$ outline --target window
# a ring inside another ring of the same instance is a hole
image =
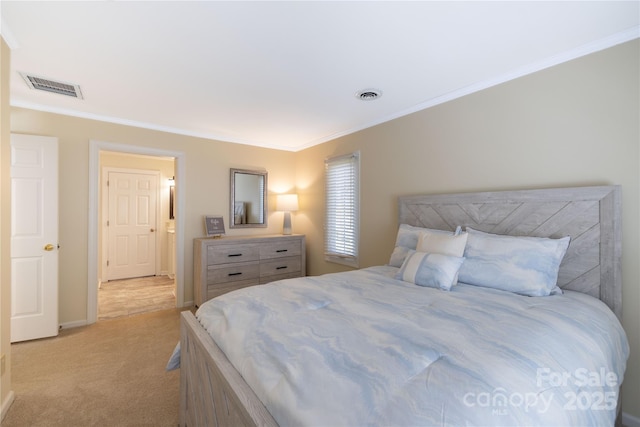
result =
[[[336,157],[325,160],[326,185],[325,242],[325,260],[351,266],[358,267],[359,219],[359,151],[348,155]]]

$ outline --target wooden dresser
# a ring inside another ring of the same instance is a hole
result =
[[[244,236],[213,238],[200,238],[194,239],[194,304],[198,306],[210,299],[230,291],[249,286],[268,283],[277,280],[305,276],[305,235],[265,235],[263,236]]]

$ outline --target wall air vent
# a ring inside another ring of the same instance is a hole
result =
[[[79,99],[83,99],[82,93],[79,86],[72,84],[53,80],[25,73],[20,73],[20,74],[30,88],[73,97]]]

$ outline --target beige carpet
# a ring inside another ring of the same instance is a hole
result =
[[[2,423],[2,427],[25,426],[176,426],[178,422],[179,400],[179,370],[166,372],[165,365],[179,338],[179,310],[171,309],[104,321],[85,327],[62,330],[58,337],[14,344],[12,346],[12,388],[17,397]]]
[[[176,306],[175,291],[175,281],[167,276],[151,276],[147,277],[112,281],[103,283],[98,291],[98,320],[112,319],[118,317],[135,315],[151,311],[173,308]]]

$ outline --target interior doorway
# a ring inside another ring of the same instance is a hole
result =
[[[170,199],[169,188],[175,173],[174,159],[161,157],[102,151],[100,155],[101,180],[100,185],[100,224],[101,256],[98,297],[98,320],[108,319],[175,307],[175,276],[170,276],[169,260],[173,258],[173,245],[169,245],[168,230],[174,230],[173,219],[169,213]]]
[[[175,281],[173,293],[175,298],[175,307],[184,307],[184,264],[183,255],[184,245],[181,237],[184,232],[184,177],[184,167],[185,157],[184,153],[157,149],[104,142],[91,140],[90,145],[89,182],[89,197],[88,278],[87,323],[95,323],[98,318],[98,290],[105,277],[106,271],[105,258],[103,254],[106,250],[102,236],[104,224],[102,220],[104,204],[103,203],[104,193],[101,189],[101,169],[105,164],[100,160],[104,156],[119,157],[123,160],[120,166],[129,168],[133,164],[139,165],[142,158],[151,161],[172,161],[173,169],[160,174],[160,196],[166,199],[166,203],[161,203],[160,216],[168,220],[169,212],[169,179],[172,179],[171,184],[172,209],[174,216],[170,225],[166,221],[160,220],[164,239],[171,224],[173,246],[171,250],[174,257],[172,264]],[[158,275],[168,272],[164,258],[169,258],[165,252],[164,257],[160,254],[155,256],[159,260]]]

